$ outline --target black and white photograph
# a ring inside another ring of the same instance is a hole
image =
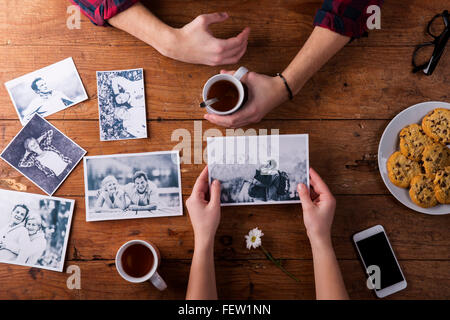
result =
[[[25,125],[2,152],[0,157],[26,177],[49,195],[52,195],[62,183],[87,152],[79,146],[46,120],[38,115],[36,113],[31,120]]]
[[[74,207],[74,200],[51,197],[35,194],[5,190],[0,190],[0,263],[7,263],[45,269],[62,272],[63,268]]]
[[[35,114],[45,117],[65,109],[88,99],[87,95],[75,65],[71,57],[61,61],[7,82],[5,84],[23,127]]]
[[[216,137],[208,137],[207,146],[209,181],[219,180],[221,184],[221,206],[244,205],[280,204],[289,203],[299,203],[300,199],[297,190],[297,185],[304,182],[309,188],[309,151],[307,134],[293,135],[242,136]]]
[[[130,69],[132,70],[100,71],[97,72],[97,83],[100,131],[100,140],[104,141],[134,139],[147,138],[146,111],[143,69]]]
[[[179,151],[164,151],[143,153],[94,156],[84,157],[85,194],[86,204],[86,221],[126,219],[171,216],[183,215]]]

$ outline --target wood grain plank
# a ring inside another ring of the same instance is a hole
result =
[[[223,11],[229,12],[230,20],[212,28],[215,35],[222,38],[227,38],[235,35],[247,25],[253,30],[249,40],[249,47],[268,46],[276,47],[285,46],[299,47],[307,38],[311,32],[315,14],[322,4],[322,0],[304,0],[272,1],[268,0],[250,1],[229,0],[225,1],[175,0],[153,1],[142,1],[161,19],[173,27],[180,27],[189,22],[199,14]],[[103,43],[108,46],[119,46],[124,45],[145,46],[145,44],[121,31],[110,28],[96,27],[83,15],[79,29],[68,29],[66,24],[69,1],[54,1],[43,8],[42,4],[32,1],[9,0],[4,4],[6,8],[0,14],[0,45],[10,45],[31,46],[40,45],[44,41],[51,46],[64,46],[70,43],[85,46]],[[427,41],[425,30],[427,22],[436,14],[442,12],[446,5],[440,0],[421,1],[417,0],[398,0],[385,2],[382,8],[381,29],[370,32],[369,38],[363,38],[350,44],[354,46],[410,46]],[[14,12],[13,18],[8,17]]]
[[[0,266],[0,280],[2,284],[0,299],[100,299],[160,299],[184,299],[187,285],[190,265],[190,260],[163,260],[159,272],[169,285],[167,290],[160,292],[149,283],[129,284],[119,276],[115,269],[114,260],[105,261],[70,261],[66,265],[78,265],[81,270],[81,290],[68,290],[66,284],[69,274],[12,266]],[[312,260],[303,261],[293,260],[285,261],[284,267],[297,276],[301,282],[296,282],[287,276],[267,260],[244,260],[240,261],[216,261],[216,269],[218,293],[220,299],[315,299]],[[448,277],[449,261],[400,261],[408,283],[408,288],[385,299],[446,299],[450,298],[450,285]],[[365,286],[365,275],[359,261],[354,260],[339,261],[349,295],[353,299],[376,299],[374,294]],[[433,270],[432,274],[424,274],[424,270]]]
[[[332,235],[337,257],[341,259],[358,259],[353,245],[352,234],[377,224],[383,225],[399,259],[418,259],[423,260],[450,259],[450,236],[448,232],[449,216],[430,216],[417,213],[408,209],[389,196],[337,196],[338,204],[332,231]],[[81,197],[72,197],[76,202],[76,210],[68,248],[67,259],[81,260],[114,259],[117,250],[126,241],[138,238],[150,241],[159,247],[164,259],[190,259],[194,246],[194,237],[187,210],[184,206],[184,216],[146,219],[134,219],[119,221],[85,222],[85,199]],[[264,246],[280,259],[312,259],[311,251],[303,221],[300,204],[293,205],[228,207],[222,208],[222,217],[215,241],[216,255],[217,259],[264,259],[263,252],[246,249],[244,236],[255,227],[262,229],[265,234],[263,238]]]
[[[408,106],[425,101],[449,101],[450,59],[441,59],[439,66],[431,77],[420,74],[412,74],[410,63],[413,48],[366,48],[346,47],[329,61],[305,86],[293,101],[288,101],[268,114],[266,119],[389,119]],[[202,119],[205,111],[198,107],[201,100],[201,88],[209,77],[220,71],[220,67],[194,66],[169,59],[153,52],[151,48],[127,46],[112,49],[94,45],[80,49],[78,46],[64,46],[56,48],[50,46],[22,47],[0,47],[0,82],[2,83],[71,56],[74,60],[89,97],[89,100],[50,116],[49,119],[98,119],[98,110],[96,78],[96,71],[126,69],[142,67],[144,71],[146,89],[147,119]],[[257,72],[273,75],[285,68],[297,52],[297,47],[275,48],[264,47],[249,50],[240,63]],[[4,85],[0,87],[0,103],[3,107],[0,119],[19,119]],[[114,58],[98,59],[113,50]],[[235,65],[226,67],[232,70],[239,66]]]
[[[344,121],[285,121],[264,121],[254,127],[257,133],[264,134],[260,129],[266,129],[265,134],[270,134],[272,129],[278,129],[280,134],[308,133],[310,137],[310,165],[319,171],[330,186],[332,191],[337,194],[388,194],[378,171],[376,157],[379,139],[387,122],[383,121],[348,120]],[[91,121],[53,120],[53,124],[87,151],[89,155],[128,153],[171,150],[180,143],[191,141],[186,151],[191,151],[190,162],[182,166],[183,193],[189,193],[203,165],[192,166],[188,164],[197,162],[195,152],[200,155],[197,164],[201,164],[201,153],[195,141],[201,142],[202,137],[205,133],[214,134],[210,129],[217,129],[206,121],[199,122],[189,121],[153,121],[149,123],[149,133],[150,139],[104,142],[99,142],[98,121]],[[78,165],[54,195],[84,195],[84,186],[82,165]],[[0,176],[4,179],[13,179],[17,182],[26,185],[29,191],[40,193],[38,188],[5,162],[0,161]],[[0,121],[0,128],[1,136],[0,147],[2,150],[21,128],[19,121]],[[177,135],[183,131],[190,134],[183,139]],[[206,142],[202,141],[202,146],[206,149]],[[227,131],[220,128],[224,135]]]

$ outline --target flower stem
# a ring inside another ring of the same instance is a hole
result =
[[[261,245],[262,246],[260,246],[267,258],[271,261],[279,268],[291,278],[296,281],[299,282],[299,280],[292,274],[285,269],[281,264],[279,260],[275,260],[271,254]]]

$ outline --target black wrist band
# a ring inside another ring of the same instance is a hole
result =
[[[293,99],[293,95],[291,90],[286,80],[282,74],[281,73],[277,73],[277,77],[278,75],[283,81],[286,88],[288,92],[289,98],[291,100]]]

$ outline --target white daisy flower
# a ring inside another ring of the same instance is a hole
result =
[[[245,236],[247,248],[248,249],[250,250],[252,248],[257,248],[262,245],[261,237],[264,235],[262,231],[257,228],[253,228],[255,229],[250,230],[248,235]]]

